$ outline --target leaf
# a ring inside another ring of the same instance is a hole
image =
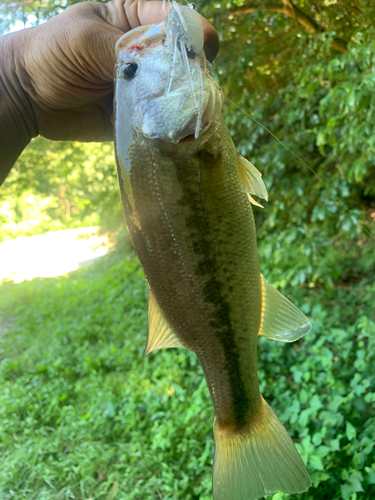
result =
[[[323,463],[320,457],[316,455],[311,455],[309,458],[309,462],[312,467],[316,470],[323,471],[324,469]]]
[[[367,477],[367,482],[370,484],[375,484],[375,472],[372,468],[368,467],[365,467],[365,470],[368,476]]]
[[[362,483],[360,479],[354,475],[352,475],[351,477],[350,475],[349,481],[351,489],[354,492],[360,492],[364,491],[363,486],[362,488]]]
[[[349,441],[351,441],[356,438],[356,430],[354,426],[349,422],[347,422],[346,425],[346,435]]]
[[[330,443],[330,447],[332,451],[339,451],[340,449],[340,441],[337,439],[333,439]]]
[[[323,411],[319,413],[319,418],[323,423],[325,425],[329,427],[334,427],[341,424],[343,420],[343,417],[341,413],[336,412],[336,413],[328,411]]]

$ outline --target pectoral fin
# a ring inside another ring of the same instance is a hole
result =
[[[145,355],[146,355],[155,350],[163,348],[169,348],[184,347],[180,340],[175,336],[168,323],[165,319],[153,294],[149,288],[148,305],[148,334],[147,343],[145,351]]]
[[[256,167],[245,158],[238,153],[238,165],[240,177],[247,193],[250,201],[253,204],[263,208],[262,205],[257,202],[252,198],[251,194],[258,196],[264,200],[268,201],[268,195],[266,187],[262,179],[262,175],[256,168]]]
[[[285,342],[293,342],[305,335],[311,329],[311,324],[305,315],[275,288],[261,275],[262,297],[262,314],[259,335],[272,339]]]

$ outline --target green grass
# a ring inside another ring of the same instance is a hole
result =
[[[0,456],[0,498],[6,500],[98,499],[113,500],[207,500],[211,498],[211,470],[214,446],[212,435],[213,410],[201,370],[193,353],[182,349],[158,351],[145,358],[147,290],[139,265],[133,256],[120,261],[111,257],[102,259],[91,266],[57,279],[37,279],[19,284],[4,283],[0,288],[1,329],[0,346]],[[375,360],[374,285],[362,284],[349,290],[337,289],[329,301],[323,292],[294,290],[295,300],[312,319],[313,329],[306,339],[289,346],[260,338],[259,368],[262,391],[296,442],[316,486],[301,496],[275,495],[274,498],[369,500],[375,497],[375,411]]]

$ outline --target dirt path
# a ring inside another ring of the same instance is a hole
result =
[[[104,236],[97,236],[97,227],[62,230],[29,237],[21,237],[0,243],[0,282],[7,277],[18,283],[24,280],[39,277],[51,277],[61,275],[74,270],[107,253],[109,249],[108,238]]]

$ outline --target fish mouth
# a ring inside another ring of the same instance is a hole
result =
[[[189,134],[178,141],[178,144],[183,144],[194,141],[194,140],[198,138],[195,137],[195,133],[191,133]],[[199,137],[204,133],[205,133],[210,124],[209,122],[205,122],[202,126],[198,137]]]
[[[157,139],[174,144],[181,144],[190,143],[193,139],[197,139],[205,132],[217,113],[221,110],[223,100],[221,91],[214,84],[210,76],[208,74],[204,82],[204,87],[203,102],[200,107],[200,112],[196,109],[197,107],[191,94],[187,93],[185,86],[179,85],[176,89],[172,89],[167,95],[162,94],[145,101],[138,108],[136,123],[138,129],[142,130],[143,135],[151,139]]]
[[[177,140],[172,140],[168,137],[169,138],[161,137],[157,137],[153,138],[149,137],[148,138],[152,140],[156,140],[160,143],[171,146],[188,145],[189,145],[198,139],[199,139],[205,134],[209,127],[211,123],[212,122],[205,122],[202,127],[200,132],[198,138],[195,137],[195,133],[190,133],[187,135],[176,141]]]
[[[151,136],[146,133],[141,129],[137,128],[137,133],[139,133],[147,139],[153,141],[157,141],[161,144],[172,146],[186,145],[192,143],[203,136],[207,131],[211,125],[211,121],[206,121],[202,126],[197,139],[195,136],[195,132],[192,133],[190,132],[191,128],[187,130],[189,133],[185,135],[182,132],[180,135],[181,139],[176,140],[176,138],[172,138],[168,136]]]

